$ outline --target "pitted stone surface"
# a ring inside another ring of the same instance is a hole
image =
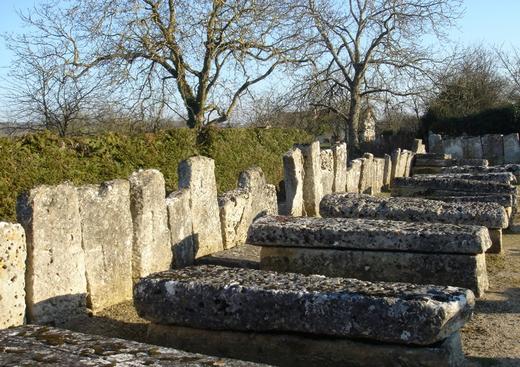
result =
[[[249,226],[252,221],[252,196],[250,192],[244,189],[234,189],[236,190],[229,191],[218,197],[222,230],[222,236],[224,245],[224,249],[228,249],[240,244],[245,243]]]
[[[172,255],[168,225],[166,203],[165,182],[162,173],[154,169],[135,171],[130,177],[131,209],[134,233],[133,238],[132,263],[132,276],[134,280],[151,273],[169,269],[172,262]]]
[[[85,255],[85,261],[88,295],[87,301],[90,309],[94,312],[132,298],[132,256],[133,226],[130,208],[130,186],[127,180],[115,180],[98,185],[89,185],[78,188],[82,236],[82,244]]]
[[[81,229],[77,189],[73,185],[66,183],[56,186],[40,186],[21,196],[18,201],[17,210],[18,220],[25,229],[27,240],[26,302],[27,306],[27,315],[30,322],[41,323],[61,322],[86,312],[86,306],[87,284],[85,274],[85,261],[81,241]]]
[[[419,153],[415,155],[416,159],[433,160],[451,160],[452,158],[451,154],[439,153]]]
[[[407,251],[434,253],[461,253],[472,254],[483,253],[492,245],[487,229],[481,226],[459,225],[439,223],[423,223],[382,220],[342,218],[299,218],[276,216],[267,216],[259,219],[253,223],[249,232],[248,244],[263,246],[349,249],[370,250]]]
[[[325,149],[320,152],[321,175],[322,191],[322,195],[329,194],[333,192],[334,180],[334,155],[332,149]]]
[[[374,158],[373,154],[369,153],[365,153],[361,160],[362,164],[360,173],[359,188],[359,193],[372,193],[372,189],[374,176]]]
[[[440,254],[405,252],[321,249],[275,247],[261,247],[260,269],[281,272],[290,272],[306,274],[318,274],[333,277],[353,278],[368,281],[405,282],[416,284],[430,284],[461,287],[470,289],[478,296],[482,296],[489,286],[486,267],[485,254],[470,255],[464,254]]]
[[[193,231],[193,237],[196,251],[195,256],[196,258],[223,250],[223,244],[217,195],[216,181],[214,172],[215,168],[214,160],[210,158],[199,156],[195,156],[181,162],[178,167],[179,179],[179,189],[189,189],[191,197],[191,208]]]
[[[455,165],[458,166],[483,166],[485,167],[489,165],[489,161],[486,159],[471,159],[467,158],[465,159],[459,159],[455,160]]]
[[[391,156],[387,154],[385,154],[384,158],[385,162],[383,178],[383,187],[388,190],[391,184],[391,183],[392,161]]]
[[[304,215],[303,190],[304,171],[303,166],[303,157],[299,148],[292,148],[291,150],[284,154],[283,158],[284,176],[284,181],[286,196],[287,211],[289,215],[296,216],[300,216]]]
[[[474,294],[467,289],[436,286],[421,286],[405,283],[373,283],[353,279],[324,277],[315,275],[307,276],[291,273],[278,273],[247,269],[229,268],[214,266],[202,266],[155,274],[142,279],[134,288],[134,303],[139,315],[155,323],[223,330],[284,331],[304,332],[313,334],[361,338],[403,344],[429,345],[444,339],[461,328],[470,317],[474,304]]]
[[[332,150],[334,155],[334,177],[333,192],[345,192],[346,187],[347,173],[347,148],[346,143],[341,143],[333,146]]]
[[[372,188],[372,194],[376,194],[381,193],[381,191],[384,185],[384,177],[385,163],[385,159],[383,158],[374,158],[373,162],[374,176]]]
[[[0,365],[7,367],[30,366],[63,366],[94,367],[103,366],[126,367],[154,366],[159,367],[173,367],[228,366],[232,367],[265,366],[249,362],[213,357],[197,354],[120,339],[85,334],[54,328],[32,325],[26,325],[14,329],[0,330]]]
[[[441,177],[458,179],[473,180],[482,181],[495,182],[507,184],[516,184],[517,182],[516,177],[512,173],[508,172],[490,172],[488,173],[443,173],[432,175],[421,175],[422,178],[432,178]]]
[[[414,153],[409,151],[407,152],[406,161],[404,175],[406,177],[410,177],[411,175],[413,162],[414,160]]]
[[[347,170],[347,179],[346,190],[347,192],[358,193],[359,191],[359,186],[360,178],[361,174],[362,160],[358,159],[355,159],[350,162],[351,166]]]
[[[456,165],[456,160],[452,159],[428,159],[417,157],[415,161],[415,165],[418,167],[448,167]]]
[[[319,215],[319,203],[322,197],[322,185],[320,155],[320,144],[318,140],[310,144],[299,146],[304,159],[304,174],[303,197],[306,215],[311,216],[315,216]]]
[[[25,314],[25,265],[27,254],[25,232],[20,224],[13,224],[4,222],[0,222],[0,311],[0,329],[24,324]]]
[[[495,203],[477,203],[473,202],[463,203],[450,203],[419,198],[395,197],[386,198],[360,194],[344,194],[338,193],[324,196],[320,205],[320,211],[323,217],[331,217],[377,219],[384,219],[400,221],[434,222],[456,224],[480,225],[489,228],[507,228],[509,223],[507,213],[503,207]]]
[[[189,189],[183,189],[172,193],[167,197],[166,202],[168,217],[169,228],[173,258],[172,266],[175,268],[180,268],[193,264],[195,257],[195,247],[193,237],[192,214],[191,215],[190,200],[191,197]]]
[[[512,185],[494,182],[490,182],[455,178],[432,176],[434,177],[413,176],[415,177],[397,178],[393,181],[392,193],[400,191],[397,189],[412,190],[417,193],[422,192],[428,194],[431,190],[459,192],[469,195],[472,193],[487,193],[516,195],[516,188]]]
[[[508,164],[504,165],[492,166],[487,167],[467,166],[461,166],[445,168],[441,169],[443,173],[488,173],[511,172],[516,178],[518,183],[520,183],[520,164]]]
[[[438,200],[447,202],[468,203],[474,202],[487,203],[495,203],[505,208],[511,208],[513,204],[512,197],[511,195],[503,194],[505,195],[495,194],[480,194],[482,195],[464,196],[432,196],[427,198],[434,200]]]

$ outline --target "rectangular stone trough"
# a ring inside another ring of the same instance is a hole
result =
[[[441,365],[457,365],[460,360],[459,330],[470,317],[474,306],[474,295],[469,289],[428,285],[424,286],[403,283],[369,282],[361,280],[265,271],[214,266],[200,266],[153,274],[141,279],[134,288],[134,304],[139,315],[152,322],[149,332],[150,338],[162,344],[174,343],[186,349],[200,348],[213,351],[218,344],[220,352],[251,357],[251,353],[259,355],[280,350],[280,345],[287,349],[278,357],[286,361],[270,360],[277,365],[294,365],[298,353],[301,361],[310,360],[303,365],[319,366],[351,366],[366,365],[368,360],[377,365],[399,365],[401,354],[410,365],[431,366],[428,356]],[[316,355],[311,352],[325,345],[329,346]],[[319,361],[327,349],[331,355]],[[444,350],[445,356],[438,355],[439,350]]]
[[[230,366],[228,367],[265,366],[259,364],[237,360],[225,359],[193,353],[120,339],[91,335],[50,327],[31,325],[27,325],[10,329],[0,330],[0,366],[70,366],[87,367],[102,366],[135,367],[146,366],[167,367]]]
[[[501,205],[494,203],[467,202],[463,203],[437,201],[420,198],[394,197],[386,198],[360,194],[337,193],[324,196],[320,205],[320,212],[323,217],[348,218],[382,219],[411,222],[441,223],[475,225],[487,227],[493,243],[488,252],[493,253],[500,253],[502,249],[502,229],[507,228],[509,224],[509,220],[507,212]]]
[[[478,174],[508,172],[512,173],[517,178],[517,184],[520,184],[520,164],[503,164],[505,165],[492,166],[486,167],[488,166],[477,167],[479,166],[464,166],[446,167],[441,170],[442,173],[461,173]]]
[[[250,228],[248,242],[253,245],[262,246],[260,265],[261,269],[278,271],[354,278],[372,281],[386,281],[459,286],[471,289],[479,296],[489,287],[484,252],[492,246],[487,228],[480,226],[460,225],[440,223],[424,223],[366,219],[334,218],[301,218],[274,216],[266,216],[255,221]]]

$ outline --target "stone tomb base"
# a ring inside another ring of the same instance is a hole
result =
[[[199,353],[275,365],[284,367],[303,366],[327,367],[332,366],[350,367],[371,366],[412,366],[421,367],[462,366],[464,361],[459,332],[453,334],[446,339],[433,345],[420,347],[362,341],[349,339],[313,336],[308,334],[260,333],[237,331],[205,330],[172,325],[160,325],[151,323],[148,330],[148,343]]]
[[[482,296],[489,286],[486,268],[485,254],[442,254],[407,252],[321,249],[314,249],[291,247],[264,247],[261,250],[260,269],[269,271],[324,275],[330,277],[338,277],[353,278],[368,281],[402,282],[420,284],[448,285],[471,289],[477,297]]]
[[[503,249],[502,229],[488,229],[490,238],[492,242],[492,246],[486,251],[487,253],[498,254],[502,253]]]

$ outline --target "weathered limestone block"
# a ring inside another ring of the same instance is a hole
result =
[[[240,244],[245,243],[249,226],[253,219],[252,214],[252,200],[251,193],[244,189],[234,189],[236,190],[229,191],[218,197],[222,230],[222,237],[225,250]]]
[[[507,213],[503,207],[495,203],[477,203],[473,202],[463,203],[450,203],[419,198],[395,197],[385,198],[359,194],[338,194],[325,195],[320,205],[320,211],[323,217],[346,218],[383,219],[411,222],[423,222],[476,225],[494,229],[507,228],[509,223]]]
[[[383,187],[386,191],[390,188],[391,182],[392,162],[391,156],[385,153],[384,157],[385,163],[384,167],[383,180]]]
[[[361,160],[362,164],[360,174],[359,188],[359,192],[364,193],[372,193],[372,189],[374,176],[373,160],[374,158],[373,154],[369,153],[365,153]]]
[[[451,160],[452,158],[451,154],[439,153],[419,153],[415,155],[415,156],[417,160]]]
[[[413,153],[417,153],[421,154],[426,153],[426,147],[423,143],[422,139],[414,139],[414,141],[412,151]]]
[[[87,284],[85,274],[85,259],[81,241],[81,228],[78,197],[76,188],[70,184],[66,183],[56,186],[40,186],[21,196],[18,201],[17,210],[18,221],[22,224],[26,232],[27,240],[26,299],[28,321],[32,323],[59,323],[86,312]]]
[[[348,192],[359,193],[359,187],[361,174],[361,170],[363,162],[361,159],[355,159],[350,162],[350,166],[347,170],[347,178],[346,191]]]
[[[25,265],[27,254],[25,233],[21,225],[8,223],[4,222],[0,222],[0,320],[0,329],[21,325],[24,323],[25,313]]]
[[[508,164],[509,163],[520,163],[520,148],[519,133],[512,133],[514,134],[503,135],[504,157],[504,163]]]
[[[341,143],[333,146],[334,164],[334,177],[333,192],[345,192],[346,187],[347,173],[347,148],[346,143]]]
[[[319,203],[322,197],[322,183],[321,174],[320,151],[320,144],[318,140],[308,145],[303,145],[299,147],[304,158],[304,174],[303,197],[306,215],[311,216],[319,216]]]
[[[507,184],[490,181],[481,181],[456,178],[431,176],[433,177],[415,176],[408,178],[399,178],[394,181],[392,188],[392,196],[420,196],[424,197],[445,196],[474,196],[477,194],[496,194],[509,195],[513,197],[513,206],[516,202],[516,190],[515,186]]]
[[[466,159],[482,159],[483,157],[482,143],[480,137],[467,137],[462,139],[463,149],[463,157]]]
[[[176,348],[187,351],[238,359],[261,362],[283,367],[303,366],[312,367],[342,367],[381,366],[450,367],[461,366],[465,360],[459,333],[455,333],[440,343],[431,346],[421,347],[382,343],[373,343],[343,338],[318,338],[311,335],[275,333],[263,333],[235,331],[198,329],[172,325],[150,324],[147,335],[151,343]]]
[[[154,169],[135,171],[129,178],[130,183],[131,209],[134,229],[132,256],[132,277],[134,281],[148,274],[169,269],[172,263],[172,255],[168,225],[166,203],[165,182],[162,173]]]
[[[474,294],[466,289],[450,287],[423,286],[401,283],[371,283],[354,279],[336,278],[326,278],[322,276],[306,276],[299,274],[286,274],[247,269],[229,268],[214,266],[200,266],[156,274],[141,279],[134,289],[134,304],[140,316],[157,324],[172,324],[197,328],[224,330],[301,332],[315,334],[359,338],[403,344],[429,345],[442,340],[459,330],[470,317],[474,303]]]
[[[458,166],[483,166],[485,167],[489,165],[489,164],[488,160],[484,159],[459,159],[455,160],[455,165]]]
[[[450,167],[455,165],[456,163],[457,162],[453,159],[433,159],[417,157],[415,161],[415,165],[419,167]]]
[[[398,221],[363,219],[339,218],[300,218],[277,216],[265,216],[254,222],[249,231],[248,243],[261,246],[348,249],[391,251],[410,251],[428,253],[445,253],[476,254],[485,252],[492,244],[486,227],[477,226],[436,223],[402,222]]]
[[[487,159],[491,165],[500,165],[504,164],[504,151],[503,136],[498,134],[490,134],[484,135],[481,138],[483,154],[483,158]]]
[[[132,298],[132,258],[133,226],[130,208],[130,183],[125,180],[115,180],[98,185],[89,185],[78,188],[79,206],[81,222],[82,246],[85,253],[85,262],[88,294],[87,303],[90,309],[95,313],[109,306],[123,302]]]
[[[443,168],[442,171],[444,173],[482,173],[480,174],[488,173],[507,172],[511,172],[516,177],[517,183],[520,183],[520,164],[505,164],[507,165],[489,166],[491,167],[483,166],[467,166],[459,167],[461,166]]]
[[[392,165],[391,176],[391,180],[392,182],[395,177],[401,177],[399,176],[400,172],[400,160],[401,150],[402,149],[398,148],[393,151],[392,152],[391,157]]]
[[[385,159],[383,158],[374,158],[373,163],[374,173],[373,188],[372,193],[375,194],[381,193],[382,189],[384,185],[384,177],[385,163]]]
[[[443,145],[444,153],[449,154],[451,154],[453,158],[457,159],[461,159],[465,158],[464,156],[463,143],[463,139],[460,137],[455,137],[453,138],[447,138],[443,140]]]
[[[406,177],[410,177],[412,172],[412,168],[414,157],[414,156],[413,152],[408,152],[405,169],[405,173],[404,176]]]
[[[322,194],[323,195],[329,194],[333,192],[334,180],[334,155],[332,149],[325,149],[320,152],[321,172]]]
[[[428,151],[431,153],[443,153],[443,145],[442,136],[438,134],[432,134],[430,131],[428,138]]]
[[[102,366],[133,367],[150,366],[161,367],[192,366],[228,366],[232,367],[265,366],[250,362],[226,359],[195,354],[179,350],[140,343],[133,341],[79,333],[61,329],[32,325],[27,325],[16,328],[0,331],[0,366],[47,366],[51,367],[66,366],[91,367]]]
[[[300,148],[292,148],[291,150],[284,154],[283,158],[284,176],[284,183],[285,187],[287,211],[289,215],[296,216],[300,216],[304,215],[303,190],[304,179],[303,158]]]
[[[477,181],[494,182],[508,184],[516,184],[517,182],[516,177],[510,172],[492,172],[488,173],[441,173],[433,175],[422,175],[421,178],[434,178],[441,177],[457,179],[475,180]]]
[[[173,256],[172,268],[181,268],[193,264],[195,257],[195,246],[193,236],[193,232],[192,215],[190,205],[191,196],[189,189],[184,189],[171,193],[166,200],[170,236],[170,240]]]
[[[467,203],[470,202],[491,203],[495,203],[503,207],[507,212],[512,206],[513,201],[511,195],[503,194],[479,194],[481,195],[459,196],[428,196],[428,199],[449,202]]]
[[[240,173],[238,183],[238,187],[248,191],[251,195],[252,204],[251,207],[252,212],[251,215],[251,221],[260,215],[268,214],[272,215],[278,213],[278,209],[276,193],[276,188],[273,184],[268,184],[265,175],[260,167],[252,167]]]
[[[217,195],[216,181],[214,171],[215,167],[214,160],[210,158],[200,156],[196,156],[183,161],[179,165],[179,189],[185,188],[190,190],[191,200],[191,207],[193,231],[193,238],[196,251],[195,256],[197,258],[216,252],[223,250],[223,244]]]
[[[482,296],[489,286],[486,267],[485,254],[468,255],[464,254],[437,254],[409,252],[374,251],[300,248],[274,247],[262,247],[260,267],[263,270],[309,274],[318,274],[333,277],[343,277],[371,281],[406,282],[416,284],[432,284],[467,288],[473,291],[478,297]]]
[[[407,150],[402,150],[400,156],[398,170],[399,168],[399,177],[407,177],[407,165],[409,161],[411,152]]]

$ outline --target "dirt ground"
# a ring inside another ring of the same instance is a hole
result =
[[[484,296],[477,301],[474,316],[462,331],[463,347],[468,360],[467,367],[486,367],[490,366],[505,367],[520,366],[520,234],[504,234],[505,250],[503,254],[497,255],[486,255],[490,283],[490,288]],[[126,302],[107,309],[98,315],[75,321],[68,324],[66,328],[77,331],[146,342],[147,322],[138,317],[131,302]],[[231,265],[229,260],[241,259],[237,264],[244,267],[243,260],[247,258],[247,264],[251,266],[258,255],[258,249],[248,246],[225,255],[216,255],[209,262]]]

